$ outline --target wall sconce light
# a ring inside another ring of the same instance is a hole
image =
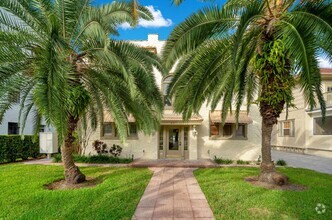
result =
[[[197,136],[198,134],[197,129],[196,131],[196,126],[193,126],[193,132],[192,130],[193,136]]]

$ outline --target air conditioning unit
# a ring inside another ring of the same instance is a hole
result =
[[[53,132],[42,132],[39,134],[40,142],[40,153],[45,154],[49,154],[58,153],[58,141],[57,134]]]

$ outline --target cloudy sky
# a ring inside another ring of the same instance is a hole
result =
[[[155,34],[159,34],[159,38],[162,40],[166,40],[169,34],[174,27],[181,22],[190,15],[200,9],[214,5],[222,5],[227,0],[216,0],[209,2],[202,2],[199,0],[185,0],[183,4],[177,7],[171,4],[171,0],[139,0],[140,4],[146,6],[150,10],[154,17],[155,21],[150,21],[140,20],[138,26],[133,29],[127,24],[123,24],[119,29],[120,35],[117,39],[130,40],[147,40],[147,35],[151,33]],[[332,67],[332,65],[322,57],[320,59],[320,67]],[[112,2],[112,0],[94,0],[94,4],[98,5],[103,3]]]

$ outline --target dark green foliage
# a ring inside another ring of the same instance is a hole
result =
[[[17,160],[18,159],[22,159],[35,158],[39,156],[39,139],[35,142],[33,141],[34,137],[32,136],[25,136],[23,141],[20,135],[1,135],[0,138],[0,163],[9,162],[13,162]]]
[[[280,102],[285,101],[287,107],[296,107],[292,104],[293,98],[292,91],[295,85],[295,80],[292,74],[291,65],[289,58],[288,52],[282,40],[278,39],[267,43],[263,44],[263,50],[262,54],[257,54],[254,58],[254,66],[257,74],[260,80],[260,84],[263,86],[265,93],[259,97],[258,101],[263,101],[267,103],[277,109]]]
[[[160,92],[153,75],[153,67],[165,73],[164,69],[158,56],[143,48],[125,41],[119,41],[113,38],[118,35],[118,27],[123,23],[135,24],[138,18],[149,20],[153,19],[151,12],[145,7],[141,6],[135,1],[110,1],[102,5],[95,5],[89,0],[80,0],[6,1],[0,0],[0,124],[5,113],[15,103],[13,97],[20,96],[20,113],[22,130],[24,130],[28,115],[33,114],[35,131],[37,133],[42,117],[48,124],[52,124],[56,128],[60,144],[66,138],[68,127],[74,125],[68,122],[73,118],[82,121],[82,128],[86,129],[89,123],[94,130],[99,123],[103,123],[104,113],[109,112],[114,119],[119,137],[123,140],[127,137],[128,129],[127,115],[132,115],[136,121],[138,130],[150,134],[158,128],[163,105]]]
[[[74,161],[80,163],[88,163],[107,164],[117,164],[122,163],[120,164],[125,164],[129,163],[133,161],[131,158],[120,158],[112,156],[102,155],[85,156],[79,155],[74,155]],[[61,162],[61,154],[55,154],[53,157],[53,162],[57,162],[55,163]]]
[[[113,145],[110,149],[110,154],[111,154],[115,157],[119,157],[121,155],[122,151],[122,147],[118,145],[113,144]]]
[[[281,159],[279,159],[276,163],[276,165],[281,166],[286,166],[287,164],[287,162],[285,160]]]
[[[245,165],[243,164],[247,165],[251,163],[249,161],[237,160],[236,163],[240,165]]]
[[[222,157],[218,158],[216,155],[214,161],[219,164],[232,164],[233,162],[233,160],[229,159],[223,159]]]
[[[106,148],[107,148],[107,144],[99,140],[95,140],[92,145],[93,145],[93,149],[99,154],[107,153]]]

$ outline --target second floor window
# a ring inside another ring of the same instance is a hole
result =
[[[313,133],[315,135],[332,135],[332,116],[326,116],[325,121],[325,123],[323,123],[322,117],[314,118],[313,130],[314,128]]]
[[[170,107],[172,106],[172,102],[171,98],[168,97],[167,94],[168,89],[170,84],[172,80],[172,76],[170,76],[166,77],[163,81],[163,92],[164,106],[166,107]]]

